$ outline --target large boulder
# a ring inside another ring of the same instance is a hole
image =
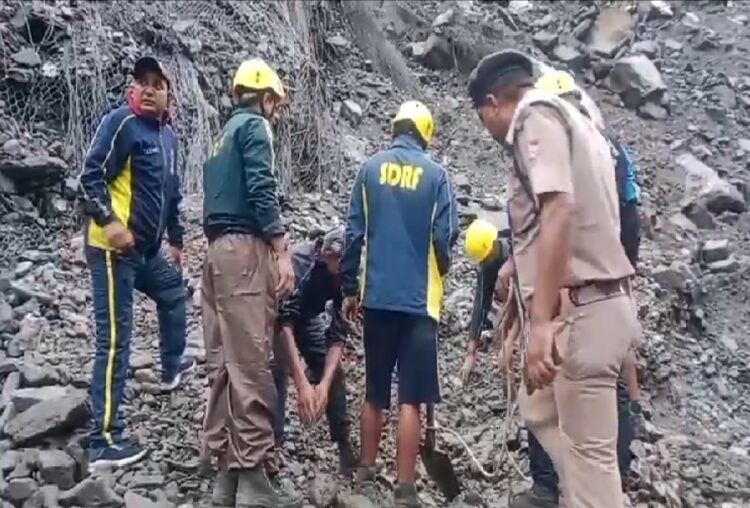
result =
[[[0,173],[17,182],[25,182],[41,179],[59,179],[64,175],[68,168],[67,162],[59,158],[40,155],[32,155],[20,160],[8,160],[0,161]]]
[[[609,76],[609,85],[611,90],[619,94],[626,107],[635,109],[647,102],[659,102],[667,88],[659,71],[651,60],[643,54],[637,54],[624,57],[616,61],[614,66]]]
[[[433,70],[442,70],[453,69],[454,65],[454,61],[452,47],[451,43],[445,38],[436,34],[431,34],[427,40],[423,42],[414,43],[412,46],[412,53],[415,58],[426,67]]]
[[[747,209],[747,204],[744,195],[733,185],[721,178],[717,172],[701,161],[691,153],[685,153],[677,157],[676,162],[685,171],[685,192],[683,208],[704,207],[714,214],[720,214],[727,211],[741,213]]]
[[[54,399],[41,401],[25,411],[17,415],[6,423],[4,430],[5,434],[9,436],[15,445],[33,444],[45,437],[63,432],[67,432],[85,424],[90,414],[87,401],[88,397],[84,390],[71,391],[68,395]]]

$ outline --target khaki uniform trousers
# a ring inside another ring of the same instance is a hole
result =
[[[523,386],[519,398],[520,412],[527,425],[549,455],[560,478],[561,492],[560,506],[568,508],[620,508],[628,505],[622,490],[617,458],[617,433],[618,425],[616,385],[623,359],[639,338],[641,334],[632,300],[624,293],[606,295],[589,286],[577,291],[577,304],[571,303],[567,296],[563,299],[561,318],[572,315],[576,319],[558,335],[556,342],[563,361],[552,385],[536,391],[529,397]]]
[[[274,444],[272,423],[275,398],[275,389],[270,367],[273,329],[276,316],[278,273],[277,265],[269,247],[262,239],[250,235],[226,234],[210,243],[203,268],[202,291],[202,315],[208,374],[210,388],[203,425],[202,452],[219,458],[219,467],[229,469],[252,469],[262,465],[272,452]]]

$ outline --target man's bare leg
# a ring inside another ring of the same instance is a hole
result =
[[[399,483],[404,484],[413,484],[415,480],[415,475],[416,463],[419,450],[421,424],[420,419],[420,409],[419,405],[406,404],[401,404],[398,425],[397,448],[397,474]]]
[[[380,409],[368,402],[364,402],[362,409],[360,423],[361,455],[360,464],[363,469],[370,469],[374,468],[378,452],[383,423],[383,413]]]

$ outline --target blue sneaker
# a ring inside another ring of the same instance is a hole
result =
[[[90,450],[89,455],[89,464],[88,469],[89,473],[93,473],[98,470],[120,468],[131,465],[143,459],[147,454],[147,449],[143,448],[137,444],[128,440],[124,440],[121,442],[102,449]]]
[[[193,358],[182,358],[173,376],[165,375],[162,378],[162,389],[165,391],[170,392],[176,389],[181,383],[185,376],[195,369],[196,363]]]

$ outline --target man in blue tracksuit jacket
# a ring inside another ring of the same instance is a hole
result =
[[[400,404],[397,462],[399,485],[395,493],[396,507],[420,506],[414,485],[415,467],[420,438],[420,404],[433,404],[440,401],[437,360],[437,330],[443,290],[442,278],[448,271],[451,261],[451,250],[458,236],[457,213],[454,199],[446,170],[429,158],[425,151],[433,133],[434,125],[431,113],[421,102],[411,101],[402,105],[393,121],[393,142],[389,148],[376,154],[364,163],[353,186],[346,231],[346,245],[341,264],[345,316],[350,320],[355,317],[360,295],[364,314],[363,336],[366,366],[366,395],[361,417],[362,453],[357,477],[360,483],[372,481],[383,421],[383,410],[389,408],[391,381],[394,366],[398,363]],[[359,271],[363,243],[366,253],[360,290]]]
[[[90,445],[90,470],[108,466],[120,467],[134,463],[146,455],[146,450],[122,436],[123,428],[118,413],[129,362],[134,288],[156,301],[159,322],[163,389],[172,390],[178,386],[184,374],[194,366],[193,361],[181,358],[185,347],[186,317],[186,293],[180,271],[183,231],[179,218],[180,186],[175,169],[177,138],[168,121],[168,96],[169,82],[161,65],[150,56],[137,60],[133,71],[134,79],[128,92],[128,104],[109,112],[100,123],[88,152],[80,179],[84,202],[84,211],[90,219],[85,232],[86,258],[91,272],[96,330],[96,350],[91,391],[93,410],[93,426]],[[162,236],[167,232],[173,265],[161,253]]]

